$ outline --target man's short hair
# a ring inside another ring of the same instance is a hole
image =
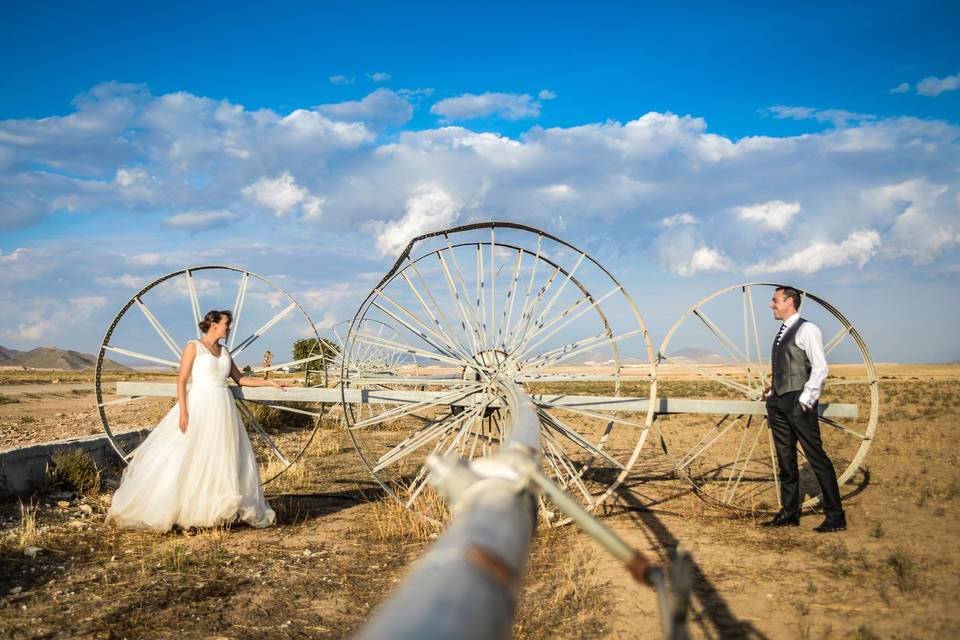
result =
[[[800,292],[791,286],[782,285],[777,287],[776,291],[781,291],[784,298],[788,298],[793,300],[795,310],[799,311],[802,300]]]

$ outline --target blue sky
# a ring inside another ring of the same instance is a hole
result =
[[[408,233],[484,218],[524,220],[582,244],[636,290],[656,300],[641,308],[659,337],[685,306],[720,286],[755,279],[789,280],[822,294],[851,316],[879,360],[943,361],[960,358],[950,323],[960,309],[955,297],[960,273],[960,89],[960,11],[955,3],[809,3],[800,9],[751,4],[682,3],[645,6],[634,3],[517,3],[453,9],[449,3],[307,3],[194,5],[5,3],[0,13],[0,304],[0,344],[21,349],[48,343],[92,352],[112,316],[139,283],[212,253],[256,271],[286,275],[323,322],[347,318]],[[290,258],[306,242],[338,257],[309,266]],[[264,256],[250,247],[271,246]]]

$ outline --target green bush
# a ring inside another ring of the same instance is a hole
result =
[[[54,452],[47,467],[47,482],[50,487],[65,490],[74,491],[81,495],[94,495],[100,492],[101,486],[101,471],[89,454],[80,449],[68,449]]]

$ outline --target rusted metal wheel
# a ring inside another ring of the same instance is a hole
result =
[[[663,339],[659,352],[661,394],[699,400],[689,413],[659,416],[656,424],[679,475],[688,480],[702,497],[728,507],[751,511],[772,511],[780,508],[779,484],[775,451],[762,400],[770,379],[769,352],[780,323],[771,319],[768,304],[778,284],[748,283],[719,290],[684,311]],[[868,348],[854,326],[832,305],[810,292],[802,291],[801,317],[814,322],[821,330],[830,371],[820,401],[820,425],[824,446],[837,471],[841,487],[860,469],[875,436],[879,414],[878,378]],[[800,449],[801,493],[807,496],[802,506],[811,507],[819,502],[819,487]],[[733,414],[729,406],[709,417],[711,401],[744,401]]]
[[[174,403],[175,399],[118,394],[113,383],[149,380],[168,383],[176,381],[182,347],[188,340],[200,337],[198,323],[209,309],[231,309],[234,321],[226,345],[238,366],[261,362],[260,356],[253,355],[253,348],[288,354],[294,339],[318,334],[307,312],[282,288],[265,278],[240,268],[220,265],[203,265],[174,271],[147,284],[123,306],[110,325],[99,350],[95,378],[96,400],[103,429],[115,449],[125,461],[130,459],[135,447],[121,442],[116,436],[119,428],[152,428]],[[306,449],[316,429],[312,419],[314,412],[275,403],[237,400],[237,406],[248,428],[264,482],[268,482],[288,468]],[[257,418],[269,414],[255,404],[268,406],[292,416],[300,424],[291,425],[275,418],[265,425]],[[253,374],[301,367],[304,361],[287,361],[264,367],[251,367]]]
[[[589,510],[596,510],[610,497],[637,460],[652,421],[656,385],[654,353],[639,309],[617,280],[589,254],[548,233],[516,223],[484,223],[458,227],[418,237],[409,244],[392,269],[362,303],[350,327],[343,347],[342,388],[344,396],[365,385],[389,384],[393,398],[406,397],[364,416],[346,411],[347,430],[365,464],[387,492],[409,508],[420,512],[427,478],[423,460],[431,451],[478,458],[498,449],[505,423],[497,380],[509,378],[530,390],[539,411],[545,470]],[[402,358],[398,376],[358,375],[357,365],[372,346]],[[398,333],[393,339],[371,333],[371,320],[387,323]],[[553,524],[565,521],[544,503],[540,512]],[[626,393],[642,396],[632,403],[619,402]]]

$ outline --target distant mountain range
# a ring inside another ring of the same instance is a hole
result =
[[[0,346],[0,366],[17,366],[36,369],[75,370],[94,369],[96,365],[96,357],[92,355],[53,347],[40,347],[27,351],[21,351]],[[105,357],[104,362],[104,370],[131,370]]]

